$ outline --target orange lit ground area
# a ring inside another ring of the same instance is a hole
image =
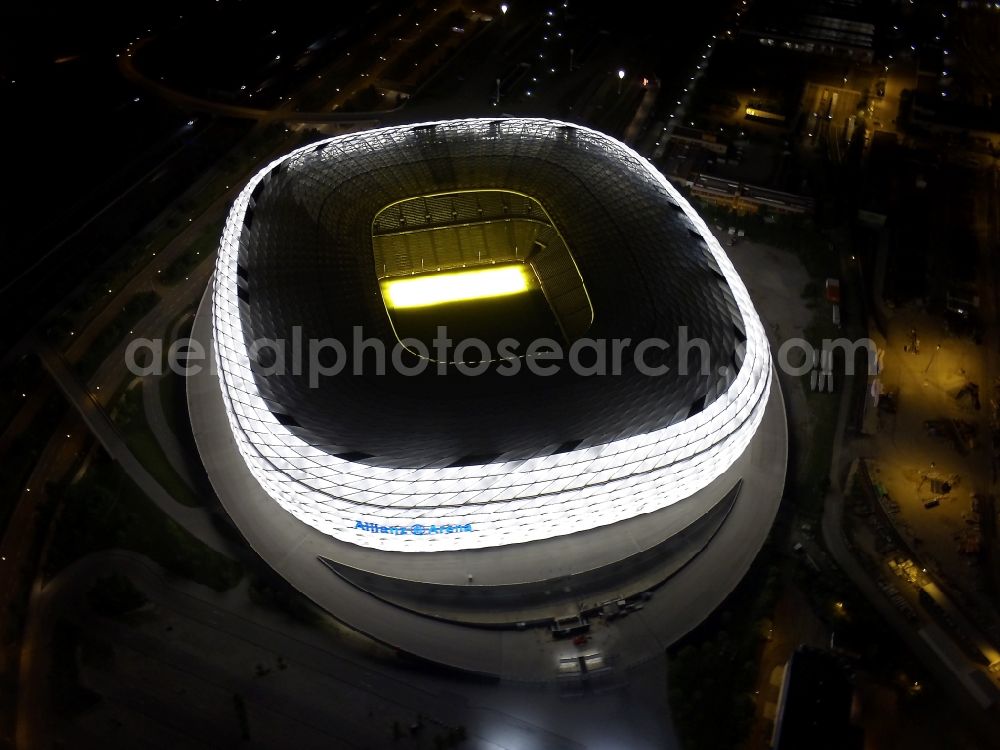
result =
[[[439,326],[446,326],[448,338],[455,342],[474,337],[486,343],[493,359],[509,354],[498,350],[501,339],[510,338],[521,343],[515,352],[522,357],[531,341],[544,337],[565,343],[584,335],[594,317],[585,286],[567,245],[538,201],[523,194],[500,190],[475,190],[409,198],[382,209],[373,220],[372,234],[375,264],[384,305],[398,339],[419,353],[409,338],[423,343],[432,360],[439,358],[434,343]],[[466,362],[480,361],[480,349],[468,348],[461,358]]]

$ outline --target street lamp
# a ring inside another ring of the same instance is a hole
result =
[[[618,93],[620,96],[622,89],[622,83],[626,73],[625,69],[619,69],[617,74],[619,79]]]
[[[508,4],[504,3],[503,2],[500,6],[501,13],[505,16],[509,8]]]

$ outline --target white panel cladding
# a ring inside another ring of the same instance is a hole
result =
[[[750,442],[762,418],[770,387],[771,359],[764,331],[744,286],[722,248],[695,211],[656,169],[630,148],[599,132],[560,121],[506,120],[510,125],[549,129],[555,139],[562,128],[574,128],[596,140],[610,156],[650,174],[679,206],[702,237],[730,288],[745,326],[746,342],[743,363],[728,389],[697,415],[668,427],[618,441],[514,462],[431,469],[394,469],[344,460],[309,445],[276,420],[257,391],[238,306],[237,289],[238,244],[252,191],[274,166],[316,150],[315,142],[275,161],[255,175],[233,203],[220,244],[214,280],[213,327],[219,378],[232,432],[248,469],[273,499],[300,520],[337,539],[376,549],[419,552],[471,549],[538,540],[587,530],[653,511],[683,500],[728,470]],[[393,143],[395,134],[415,126],[400,126],[335,137],[337,148],[367,150],[380,143]],[[433,123],[472,136],[493,137],[490,120],[474,119]]]

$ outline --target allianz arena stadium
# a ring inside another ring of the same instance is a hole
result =
[[[770,528],[782,492],[787,444],[784,413],[764,327],[733,264],[697,213],[649,162],[621,143],[586,127],[543,119],[471,119],[398,126],[343,135],[303,147],[261,169],[234,201],[223,232],[213,280],[196,318],[194,335],[212,348],[215,366],[188,381],[192,423],[205,466],[226,512],[259,555],[304,594],[355,628],[404,651],[478,672],[532,674],[532,666],[501,655],[535,626],[577,626],[610,611],[636,612],[620,626],[643,619],[656,649],[678,638],[715,608],[742,577]],[[641,647],[620,648],[623,663],[639,660]]]

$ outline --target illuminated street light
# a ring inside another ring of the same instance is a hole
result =
[[[504,3],[500,5],[500,9],[502,14],[506,15],[507,12],[509,8],[508,4]]]
[[[620,96],[622,89],[622,83],[626,73],[625,69],[619,69],[618,72],[619,84],[618,89],[618,93]]]

